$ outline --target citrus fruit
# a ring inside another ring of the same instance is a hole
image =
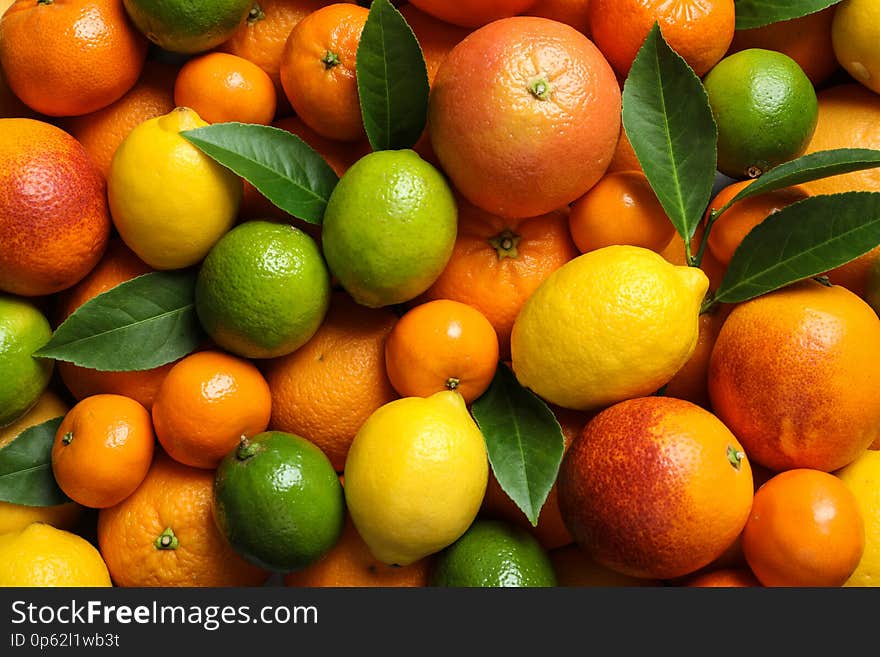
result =
[[[749,461],[735,435],[712,413],[687,401],[667,397],[653,396],[622,401],[605,409],[589,421],[564,456],[558,477],[560,512],[578,545],[600,564],[630,576],[667,579],[691,573],[719,557],[738,536],[746,523],[753,496],[753,480]]]
[[[93,395],[77,403],[64,417],[56,432],[51,455],[52,470],[56,481],[66,495],[83,506],[94,508],[105,508],[119,503],[134,491],[144,479],[152,461],[155,438],[149,411],[133,399],[115,394]]]
[[[447,2],[443,0],[412,0],[410,4],[431,15],[443,21],[465,27],[478,27],[496,20],[516,15],[528,9],[535,4],[536,0],[458,0],[454,2]]]
[[[606,567],[598,563],[576,544],[572,544],[550,550],[549,555],[553,564],[558,586],[563,587],[646,587],[663,585],[662,580],[629,576]]]
[[[689,587],[719,588],[758,587],[762,586],[752,572],[746,568],[731,568],[729,569],[720,569],[700,574],[688,579],[683,585]]]
[[[0,62],[11,90],[26,104],[40,113],[50,116],[74,116],[96,111],[116,101],[134,86],[143,68],[147,53],[148,42],[129,22],[122,4],[117,0],[32,1],[18,0],[5,13],[0,21]]]
[[[749,566],[763,586],[780,587],[838,587],[844,584],[859,564],[865,545],[865,529],[863,519],[855,496],[840,479],[826,472],[804,468],[794,468],[773,476],[755,492],[752,508],[743,532],[743,550]]]
[[[153,463],[141,486],[121,503],[98,512],[97,531],[99,546],[115,585],[123,587],[206,587],[259,586],[267,580],[270,573],[247,562],[234,551],[217,528],[213,516],[213,471],[189,467],[172,460],[161,450],[157,450]]]
[[[867,303],[841,286],[828,287],[811,280],[788,286],[734,306],[716,338],[709,365],[709,391],[713,410],[738,437],[752,461],[776,471],[802,467],[833,471],[853,461],[877,438],[880,431],[880,403],[873,391],[880,362],[880,320]]]
[[[735,179],[754,178],[773,167],[802,155],[806,150],[817,124],[818,104],[815,89],[806,74],[792,58],[782,53],[764,49],[752,48],[727,56],[711,69],[703,81],[718,129],[718,171]]]
[[[588,36],[590,35],[589,16],[588,7],[591,0],[539,0],[526,11],[525,15],[542,17],[566,23]]]
[[[0,119],[0,242],[5,246],[0,253],[0,290],[23,296],[48,295],[72,286],[84,277],[100,260],[109,238],[111,223],[102,177],[82,146],[67,133],[48,123],[31,119]]]
[[[251,9],[252,0],[212,0],[195,3],[188,0],[124,0],[124,6],[134,25],[152,42],[164,50],[177,53],[192,54],[210,50],[230,38]]]
[[[391,310],[384,308],[373,309],[357,304],[345,291],[335,291],[332,296],[327,316],[313,337],[304,345],[289,355],[266,361],[263,368],[272,396],[270,428],[303,436],[318,446],[327,455],[337,472],[342,472],[349,447],[359,428],[373,411],[398,397],[386,374],[384,346],[386,339],[399,317]]]
[[[430,92],[429,119],[431,143],[442,168],[462,195],[483,210],[506,217],[532,217],[556,210],[585,194],[602,177],[613,155],[620,128],[621,94],[612,69],[589,38],[568,25],[544,18],[519,16],[497,20],[475,31],[454,47],[439,68]]]
[[[871,0],[844,0],[835,10],[831,30],[833,49],[838,62],[853,78],[875,92],[880,93],[880,54],[875,46],[880,35],[880,6]]]
[[[20,530],[0,535],[0,587],[112,587],[107,567],[98,550],[84,538],[72,533],[41,522],[35,522]]]
[[[630,398],[652,394],[668,381],[690,358],[696,346],[699,332],[699,310],[708,287],[707,276],[699,268],[674,266],[654,252],[640,247],[626,246],[608,246],[579,256],[553,272],[527,300],[515,321],[511,337],[512,367],[520,383],[548,402],[576,410],[594,410]]]
[[[53,335],[47,319],[37,307],[24,299],[0,294],[0,427],[4,427],[16,421],[35,405],[48,384],[54,368],[54,360],[33,358],[32,354],[46,344]]]
[[[417,305],[405,313],[393,328],[385,343],[385,361],[389,379],[400,396],[427,396],[445,389],[459,391],[467,405],[482,395],[492,382],[498,362],[498,342],[493,326],[479,311],[470,306],[451,300],[436,300]]]
[[[342,487],[330,462],[319,448],[304,438],[284,432],[270,431],[245,439],[222,460],[217,469],[214,484],[214,516],[218,527],[234,549],[252,563],[269,570],[288,572],[302,569],[318,560],[336,544],[342,531],[345,515],[345,505]]]
[[[330,277],[318,246],[310,236],[293,226],[263,221],[251,221],[239,224],[223,236],[212,248],[200,266],[195,293],[195,307],[202,326],[218,345],[237,355],[249,358],[271,358],[291,353],[310,339],[321,324],[327,311],[330,297]]]
[[[197,113],[188,108],[178,108],[167,114],[145,121],[132,130],[119,146],[113,158],[108,178],[108,197],[114,224],[122,239],[145,263],[158,270],[183,268],[199,263],[218,239],[233,226],[241,199],[241,179],[203,153],[181,136],[180,132],[207,126]]]
[[[433,559],[429,585],[437,587],[554,587],[557,583],[553,565],[547,553],[534,536],[521,527],[501,520],[477,518],[459,539],[436,555]]]
[[[735,0],[591,0],[588,9],[590,32],[592,38],[621,78],[627,77],[633,61],[655,22],[659,24],[664,39],[688,64],[700,78],[724,57],[734,35],[735,25]]]
[[[330,271],[357,302],[370,307],[380,307],[409,301],[425,291],[438,277],[450,258],[457,233],[457,208],[454,196],[442,173],[410,149],[371,152],[352,165],[333,189],[323,218],[322,237],[323,251]]]
[[[440,65],[455,45],[462,41],[472,30],[439,19],[421,10],[410,2],[398,8],[416,36],[423,53],[427,69],[429,84],[432,84]]]
[[[380,407],[364,422],[353,440],[345,464],[345,498],[353,523],[375,557],[385,564],[406,566],[439,551],[459,538],[475,519],[485,492],[489,465],[483,436],[468,411],[460,394],[449,390],[436,393],[427,398],[412,397],[395,400]]]
[[[865,526],[865,544],[862,557],[854,571],[843,585],[850,587],[875,587],[880,577],[880,451],[873,448],[864,452],[853,462],[834,473],[854,495]]]

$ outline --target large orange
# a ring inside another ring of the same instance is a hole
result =
[[[632,576],[668,579],[691,573],[715,560],[736,540],[747,520],[753,497],[753,482],[750,464],[739,441],[715,415],[693,403],[668,397],[650,396],[621,402],[603,410],[589,422],[564,456],[558,479],[561,514],[577,543],[602,565]]]
[[[328,313],[324,322],[308,343],[289,355],[268,361],[263,369],[272,394],[272,412],[270,428],[303,436],[319,446],[329,458],[337,472],[342,472],[350,444],[361,425],[376,409],[398,397],[386,374],[384,349],[385,341],[398,319],[396,314],[389,309],[370,309],[354,302],[348,294],[338,291],[333,295]]]
[[[880,376],[880,320],[869,305],[848,289],[807,280],[736,305],[729,314],[716,340],[709,365],[709,391],[713,409],[741,441],[751,460],[775,471],[804,467],[832,472],[856,459],[880,434],[880,398],[875,393]]]
[[[561,211],[526,219],[505,219],[479,209],[459,198],[459,220],[457,237],[451,257],[442,273],[420,299],[452,299],[472,306],[484,314],[494,327],[498,336],[500,357],[509,358],[510,336],[515,318],[528,297],[551,273],[579,254],[569,232],[567,214]]]
[[[443,21],[465,27],[478,27],[496,20],[520,14],[534,5],[537,0],[457,0],[453,3],[446,0],[411,0],[410,4]]]
[[[589,16],[588,9],[590,0],[539,0],[524,14],[532,16],[537,16],[556,20],[568,24],[589,37]]]
[[[472,203],[489,212],[508,217],[532,217],[559,209],[586,193],[605,173],[617,144],[620,128],[621,92],[611,67],[589,38],[566,24],[542,18],[520,16],[498,20],[471,33],[451,51],[439,68],[431,90],[429,108],[431,142],[437,158],[457,189]]]
[[[213,472],[186,466],[175,461],[159,450],[145,479],[135,492],[118,505],[99,511],[97,525],[99,547],[115,585],[123,587],[204,587],[259,586],[268,579],[269,573],[252,565],[236,554],[216,527],[212,511]]]
[[[120,98],[137,82],[147,56],[148,40],[131,23],[121,0],[18,0],[7,11],[0,22],[0,65],[5,71],[10,88],[25,104],[48,116],[72,116],[95,112]]]
[[[35,296],[53,294],[74,285],[88,274],[101,258],[109,238],[111,223],[103,178],[81,144],[67,133],[48,123],[30,119],[0,119],[0,245],[0,290],[23,296]]]
[[[591,0],[589,7],[589,17],[592,38],[620,76],[624,79],[628,74],[633,61],[655,22],[659,23],[664,39],[691,67],[700,78],[723,58],[733,39],[735,28],[734,0]]]

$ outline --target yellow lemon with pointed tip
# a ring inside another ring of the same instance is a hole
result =
[[[73,533],[53,527],[47,524],[36,522],[21,530],[0,535],[0,587],[112,587],[108,569],[99,551],[85,539]]]
[[[832,23],[832,44],[835,55],[841,66],[854,78],[874,92],[880,93],[880,51],[877,47],[877,43],[880,38],[880,3],[875,0],[846,0],[837,5]]]
[[[574,410],[596,410],[627,399],[652,394],[668,382],[693,354],[698,338],[700,309],[709,285],[708,277],[698,268],[673,265],[652,250],[631,246],[610,246],[586,253],[568,262],[548,277],[527,300],[514,323],[511,339],[512,367],[520,383],[548,402]]]
[[[845,587],[880,587],[880,451],[872,449],[866,451],[856,460],[834,473],[855,496],[865,525],[865,545],[861,559],[855,570],[844,584]]]

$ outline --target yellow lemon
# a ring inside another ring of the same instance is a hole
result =
[[[669,381],[691,356],[696,346],[699,330],[699,311],[710,282],[701,269],[673,265],[652,250],[631,246],[610,246],[586,253],[568,262],[548,277],[527,300],[514,323],[511,339],[512,367],[520,383],[548,402],[574,410],[594,410],[628,399],[652,394]]]
[[[199,263],[213,246],[234,224],[242,197],[242,183],[238,176],[203,153],[179,134],[183,131],[208,126],[192,109],[180,107],[165,115],[145,121],[131,131],[115,152],[108,176],[108,198],[113,221],[122,239],[145,263],[158,270],[183,268]]]
[[[844,585],[848,587],[880,587],[880,450],[867,450],[856,460],[835,473],[852,492],[855,496],[864,521],[865,531],[865,545],[863,555],[856,569]]]
[[[880,49],[876,46],[880,38],[880,3],[876,0],[845,0],[837,6],[832,24],[832,45],[838,62],[854,78],[873,91],[880,94]]]
[[[364,423],[352,442],[344,470],[344,492],[352,521],[375,558],[387,564],[405,566],[447,547],[464,534],[478,513],[488,481],[488,459],[483,436],[468,411],[461,395],[453,391],[441,391],[426,398],[408,397],[390,402],[377,409]]]
[[[112,584],[108,570],[98,550],[90,543],[76,534],[37,522],[19,531],[0,535],[0,587],[110,587]]]

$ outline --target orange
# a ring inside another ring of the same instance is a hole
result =
[[[439,299],[417,305],[405,313],[395,325],[385,342],[385,361],[387,373],[392,385],[401,396],[427,396],[445,389],[454,390],[460,393],[468,405],[484,393],[494,378],[499,356],[497,335],[491,323],[475,308],[453,300]]]
[[[614,154],[608,168],[607,172],[624,171],[632,170],[639,171],[643,170],[625,130],[621,124],[620,133]]]
[[[458,232],[452,254],[444,271],[419,300],[452,299],[469,305],[480,311],[492,324],[498,336],[499,352],[502,358],[509,358],[510,336],[515,318],[528,297],[551,273],[579,254],[569,232],[567,215],[561,211],[526,219],[505,219],[481,210],[460,198]]]
[[[72,116],[90,113],[107,106],[119,99],[135,84],[141,73],[147,55],[148,41],[131,23],[121,0],[18,0],[6,12],[0,22],[0,62],[12,91],[26,104],[40,113],[51,116]]]
[[[316,10],[297,23],[291,31],[286,42],[280,65],[281,83],[286,96],[297,115],[313,130],[324,137],[346,141],[355,141],[363,138],[364,134],[356,78],[356,56],[361,34],[369,12],[366,8],[346,3],[336,3]]]
[[[708,372],[711,355],[715,342],[725,319],[731,308],[730,304],[721,304],[700,315],[698,340],[694,351],[690,358],[665,385],[663,395],[687,400],[711,411],[711,404],[708,389]]]
[[[734,542],[746,523],[753,496],[753,481],[749,461],[736,437],[714,414],[690,402],[669,397],[651,396],[624,401],[606,408],[590,420],[565,454],[558,478],[560,511],[577,544],[601,565],[631,576],[670,579],[691,573],[715,560]]]
[[[607,173],[582,197],[572,204],[569,216],[569,224],[573,239],[582,253],[612,245],[628,245],[639,246],[659,252],[665,248],[676,233],[674,226],[666,214],[644,174],[639,171],[630,170]]]
[[[758,48],[773,50],[784,53],[796,61],[814,85],[818,87],[826,82],[838,69],[838,63],[832,46],[831,29],[835,8],[829,8],[787,21],[781,21],[757,28],[737,30],[727,55],[747,49]]]
[[[734,0],[591,0],[589,7],[589,19],[592,38],[621,78],[627,77],[633,61],[655,22],[659,23],[663,37],[673,50],[683,57],[697,75],[701,77],[723,58],[733,39],[735,27]]]
[[[620,131],[621,92],[611,67],[593,43],[584,35],[566,24],[542,18],[519,16],[497,20],[475,31],[454,47],[440,66],[431,89],[429,108],[431,143],[442,168],[463,197],[488,212],[511,218],[532,217],[559,209],[584,195],[605,173],[615,149]]]
[[[478,27],[496,20],[516,15],[523,12],[533,6],[537,0],[457,0],[453,3],[446,0],[411,0],[410,4],[431,15],[443,21],[465,27]]]
[[[197,112],[201,118],[209,123],[237,122],[269,125],[275,117],[276,107],[276,92],[272,80],[264,70],[249,60],[228,53],[211,52],[188,60],[179,71],[174,85],[174,100],[176,105],[189,107]]]
[[[589,16],[588,9],[590,0],[539,0],[524,14],[532,16],[537,16],[556,20],[568,24],[589,37]]]
[[[23,103],[9,88],[2,70],[0,67],[0,118],[34,118],[38,119],[42,116]]]
[[[420,45],[425,59],[429,82],[432,85],[438,69],[451,50],[469,34],[472,30],[440,20],[409,3],[400,7],[400,11],[413,31]]]
[[[69,362],[58,360],[56,364],[61,378],[68,390],[76,400],[103,393],[114,393],[129,397],[150,410],[155,396],[162,381],[172,367],[171,363],[147,370],[129,371],[102,371],[81,367]],[[87,276],[74,286],[60,293],[55,297],[56,305],[55,309],[56,325],[61,323],[83,303],[121,283],[153,270],[139,259],[117,236],[110,240],[104,256]]]
[[[111,221],[102,176],[81,144],[67,133],[48,123],[30,119],[0,119],[0,245],[0,289],[20,296],[36,296],[52,294],[72,286],[86,276],[102,257],[110,235]]]
[[[56,433],[51,456],[53,473],[60,488],[73,500],[87,507],[104,508],[117,504],[133,493],[146,476],[152,462],[155,439],[149,411],[136,401],[117,394],[103,394],[89,397],[77,403],[64,417]]]
[[[350,444],[361,425],[375,410],[398,397],[388,378],[385,367],[385,342],[399,317],[388,308],[371,309],[354,302],[348,294],[338,291],[333,294],[326,318],[310,341],[289,355],[267,361],[264,371],[272,394],[272,412],[270,428],[303,436],[322,449],[338,473],[342,471]]]
[[[865,539],[864,521],[853,493],[835,475],[811,469],[797,468],[776,475],[757,490],[749,518],[743,533],[743,550],[749,566],[759,581],[767,587],[838,587],[843,585],[858,565],[864,551]]]
[[[689,587],[761,587],[760,583],[751,572],[751,571],[745,568],[730,568],[728,569],[720,569],[700,574],[687,580],[683,585]]]
[[[212,512],[213,472],[186,466],[174,461],[159,449],[145,479],[135,492],[118,505],[99,511],[97,525],[98,545],[115,585],[123,587],[204,587],[259,586],[268,579],[269,573],[250,564],[234,552],[215,525]]]
[[[558,587],[627,587],[662,586],[663,582],[659,579],[639,578],[622,574],[597,563],[584,551],[574,544],[550,550],[549,554],[557,576]]]
[[[173,459],[190,466],[208,469],[216,468],[222,458],[238,445],[242,436],[250,437],[264,431],[268,426],[271,410],[271,395],[266,381],[254,364],[245,359],[215,350],[205,350],[185,356],[170,369],[157,392],[152,408],[152,417],[157,438],[165,450]]]
[[[775,471],[801,467],[829,471],[843,467],[859,456],[880,434],[880,399],[874,393],[880,368],[880,320],[868,304],[853,293],[839,286],[827,287],[810,279],[735,305],[716,338],[709,365],[709,391],[713,409],[740,440],[751,460]]]

